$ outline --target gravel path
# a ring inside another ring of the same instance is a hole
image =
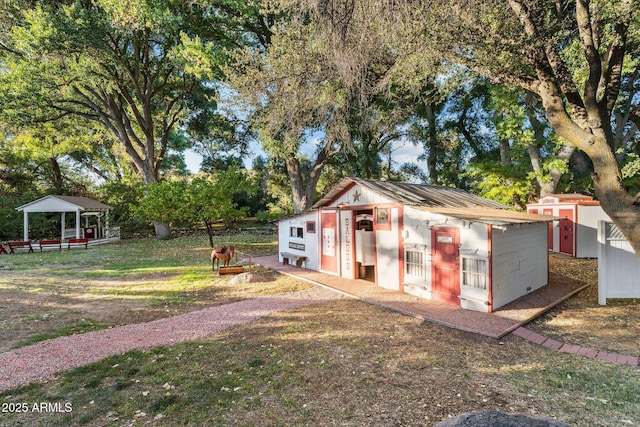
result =
[[[96,362],[111,355],[120,354],[133,349],[143,349],[156,346],[171,345],[181,342],[205,337],[230,327],[251,322],[275,312],[287,310],[341,298],[339,294],[316,287],[304,291],[254,299],[209,308],[185,314],[144,323],[130,325],[48,340],[8,352],[0,354],[0,391],[16,388],[35,382],[43,382],[53,379],[55,373]]]

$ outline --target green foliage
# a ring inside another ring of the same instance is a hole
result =
[[[235,169],[228,170],[207,175],[203,174],[192,178],[168,179],[148,185],[145,190],[145,195],[141,202],[134,210],[136,218],[148,221],[190,224],[203,223],[207,225],[221,221],[230,224],[247,216],[248,208],[244,206],[240,207],[234,202],[234,195],[240,192],[251,194],[255,192],[255,184],[250,181],[244,171]]]
[[[522,208],[529,202],[529,197],[532,191],[533,184],[530,178],[520,173],[512,166],[503,166],[496,162],[474,162],[468,166],[467,170],[464,174],[471,182],[471,186],[478,195],[501,203],[507,206],[514,206]]]
[[[185,199],[186,181],[171,179],[149,184],[146,188],[144,197],[134,211],[135,217],[144,220],[156,222],[175,222],[184,219],[183,209],[185,205]]]
[[[255,219],[260,222],[266,223],[274,221],[284,216],[288,213],[279,206],[271,205],[269,210],[265,211],[264,210],[258,211],[255,215]]]
[[[640,156],[635,153],[629,153],[626,157],[626,161],[622,169],[622,175],[624,179],[631,178],[636,178],[636,179],[640,177]]]
[[[233,200],[235,194],[244,191],[248,194],[253,194],[256,190],[255,186],[248,178],[244,170],[229,169],[209,176],[197,176],[192,179],[186,190],[185,218],[195,222],[212,223],[222,221],[229,225],[238,220],[247,217],[248,207],[239,207]]]
[[[119,226],[124,234],[138,233],[141,232],[147,233],[151,230],[148,228],[147,219],[141,219],[135,215],[135,210],[144,196],[144,187],[140,179],[128,182],[125,178],[106,182],[97,190],[98,198],[104,203],[114,208],[110,213],[110,223]]]
[[[159,168],[177,166],[179,171],[182,167],[179,156],[171,156],[171,152],[184,150],[186,140],[174,137],[178,125],[188,129],[190,117],[195,117],[199,111],[216,107],[209,98],[213,92],[211,85],[185,72],[174,51],[180,43],[180,32],[189,28],[188,18],[178,9],[171,9],[172,1],[142,2],[99,0],[90,3],[72,2],[67,4],[38,2],[39,6],[24,11],[25,20],[14,22],[8,41],[16,54],[6,56],[6,67],[0,75],[0,88],[10,81],[14,88],[3,96],[8,108],[3,114],[16,124],[24,125],[33,121],[51,120],[58,123],[65,117],[74,117],[99,124],[120,146],[108,146],[114,155],[127,158],[147,184],[160,178]]]
[[[630,192],[640,193],[640,155],[633,153],[629,153],[625,156],[622,170],[623,182],[626,188],[629,188]]]

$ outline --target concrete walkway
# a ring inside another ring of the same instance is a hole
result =
[[[282,265],[278,260],[277,255],[253,259],[255,263],[294,277],[328,288],[350,297],[426,321],[461,330],[499,339],[511,333],[521,338],[549,349],[620,364],[638,366],[638,358],[636,357],[604,352],[552,340],[522,327],[568,298],[588,287],[585,283],[550,272],[548,285],[501,308],[492,313],[486,313],[467,310],[454,305],[416,297],[405,293],[385,289],[365,280],[351,280],[290,265]]]

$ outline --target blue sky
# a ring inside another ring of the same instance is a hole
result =
[[[426,173],[427,167],[426,161],[418,161],[417,158],[421,155],[423,151],[421,147],[418,147],[407,141],[400,141],[395,143],[395,149],[393,155],[393,160],[396,162],[395,167],[399,166],[405,163],[417,163]],[[185,153],[185,161],[188,169],[193,173],[197,173],[200,169],[200,165],[202,161],[202,156],[192,150],[187,150]],[[253,158],[260,154],[263,151],[258,147],[253,147],[252,145],[253,155],[250,159],[245,159],[245,166],[250,169]],[[307,143],[303,148],[310,156],[315,148],[314,143]]]

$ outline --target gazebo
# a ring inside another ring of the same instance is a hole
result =
[[[53,195],[49,195],[16,208],[16,210],[23,212],[24,218],[24,240],[29,241],[29,213],[33,212],[46,213],[52,213],[57,212],[61,213],[61,237],[64,241],[66,237],[66,229],[65,225],[66,213],[75,213],[75,238],[95,238],[100,237],[102,233],[101,218],[105,216],[104,227],[104,236],[108,236],[109,224],[109,211],[112,207],[92,199],[84,197]],[[95,216],[97,220],[97,228],[93,229],[88,229],[88,220],[90,216]],[[86,228],[82,231],[81,218],[85,217]]]

